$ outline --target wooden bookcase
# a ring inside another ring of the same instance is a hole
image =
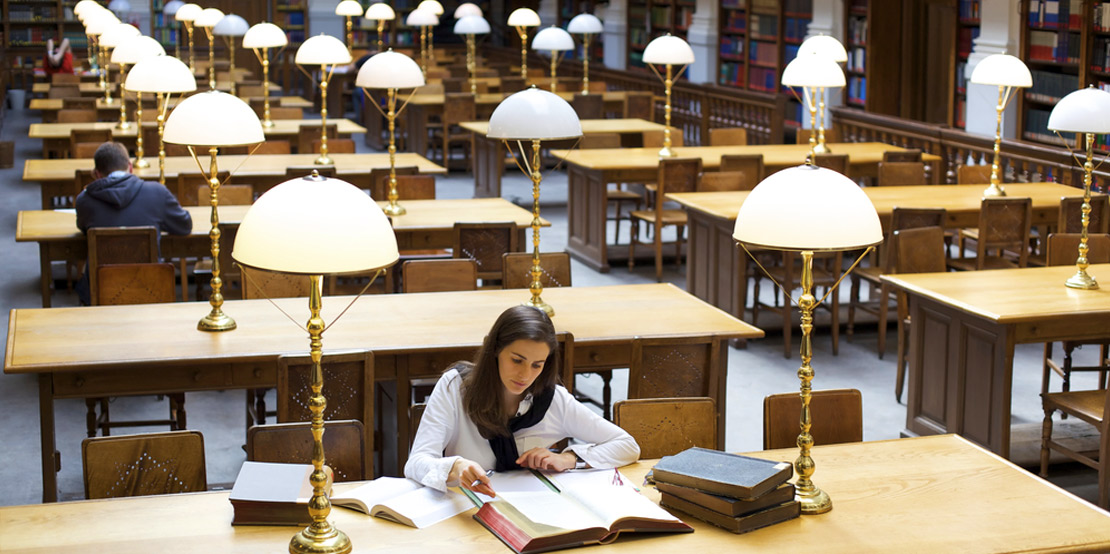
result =
[[[285,30],[289,43],[282,51],[281,59],[271,63],[271,79],[282,86],[284,94],[289,95],[303,94],[307,92],[309,99],[314,91],[312,84],[297,68],[294,63],[294,56],[301,43],[307,38],[309,22],[308,0],[273,0],[273,12],[270,21]]]
[[[961,129],[966,128],[966,88],[967,80],[970,76],[966,70],[968,58],[973,49],[973,41],[979,35],[980,21],[980,0],[959,0],[957,7],[957,34],[955,76],[955,84],[953,96],[953,119],[950,123],[953,127]]]
[[[159,42],[166,51],[168,55],[174,55],[174,49],[178,42],[178,32],[183,30],[173,17],[168,17],[163,14],[163,9],[168,0],[150,0],[151,32],[150,36]]]
[[[565,29],[570,20],[582,13],[596,14],[595,7],[597,3],[595,0],[559,0],[558,26]],[[604,32],[591,36],[590,43],[590,62],[603,62],[604,54]],[[573,35],[576,46],[575,55],[580,61],[581,35]],[[509,45],[518,44],[510,38]],[[529,34],[534,37],[534,32]]]
[[[418,6],[421,0],[392,0],[388,3],[395,11],[396,19],[386,23],[386,48],[403,49],[419,49],[420,31],[404,24],[409,13]],[[367,20],[361,17],[357,17],[353,19],[354,50],[376,50],[377,34],[377,22]],[[445,7],[445,14],[441,15],[441,26],[446,22],[453,25],[454,19]],[[364,10],[372,2],[361,0]],[[345,22],[343,29],[345,42]]]
[[[691,22],[696,4],[695,0],[630,0],[628,5],[627,50],[629,58],[629,68],[644,68],[642,57],[647,44],[653,39],[668,33],[686,39],[687,29]]]
[[[57,43],[63,38],[68,38],[73,52],[75,67],[79,65],[79,58],[84,57],[87,40],[80,23],[73,14],[72,9],[77,0],[2,0],[2,40],[5,60],[12,71],[30,71],[36,66],[40,66],[45,56],[47,39],[54,38]]]

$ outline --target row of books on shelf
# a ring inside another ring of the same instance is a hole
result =
[[[812,0],[785,0],[782,2],[784,13],[791,14],[812,14]]]
[[[866,49],[861,47],[853,47],[848,52],[848,59],[846,65],[847,70],[862,73],[866,71]]]
[[[957,61],[955,73],[955,84],[957,93],[962,94],[966,94],[966,69],[967,65],[966,61]]]
[[[864,45],[867,41],[868,21],[866,17],[853,16],[848,18],[848,40],[850,44]]]
[[[177,33],[176,29],[168,28],[163,28],[159,29],[155,28],[151,37],[163,44],[175,44],[177,41]]]
[[[1061,28],[1080,29],[1082,25],[1083,7],[1083,0],[1029,0],[1029,6],[1028,23],[1033,26],[1055,28]]]
[[[978,20],[980,17],[980,0],[959,0],[957,8],[958,8],[958,18],[961,20]]]
[[[863,105],[866,101],[866,94],[867,90],[866,83],[866,77],[853,76],[848,78],[847,83],[848,100],[850,104]]]
[[[671,23],[673,10],[672,6],[653,6],[650,10],[650,24],[653,26],[669,26]]]
[[[743,33],[746,29],[746,14],[742,11],[729,11],[724,14],[724,32],[736,32]]]
[[[957,41],[957,55],[962,58],[966,58],[970,55],[973,46],[973,42],[980,34],[980,27],[961,27],[958,32]]]
[[[629,28],[629,40],[634,45],[646,45],[652,36],[647,29],[637,27],[635,28]]]
[[[50,21],[55,21],[57,17],[55,10],[52,6],[10,5],[8,11],[8,20],[12,23]]]
[[[809,18],[795,17],[785,17],[783,34],[786,40],[799,42],[804,39],[807,33],[810,20]]]
[[[1102,37],[1096,37],[1093,44],[1090,63],[1092,69],[1105,72],[1110,72],[1110,38]]]
[[[749,67],[748,86],[749,89],[767,92],[778,92],[779,88],[778,70],[771,68]]]
[[[37,26],[25,28],[15,28],[11,29],[7,39],[8,44],[13,45],[39,44],[44,43],[45,39],[53,35],[53,30],[48,34],[44,34],[45,27]]]
[[[304,12],[290,11],[290,12],[286,12],[285,19],[281,26],[292,25],[305,25]]]
[[[1055,72],[1031,70],[1032,85],[1026,92],[1026,97],[1037,101],[1054,103],[1064,96],[1079,88],[1078,76]]]
[[[720,66],[719,83],[723,85],[729,85],[741,87],[745,85],[743,72],[744,66],[742,63],[730,62],[721,61]]]
[[[744,47],[745,39],[742,37],[735,37],[723,36],[720,41],[720,53],[723,59],[729,57],[742,59],[744,52]]]
[[[745,8],[745,4],[744,0],[721,0],[720,4],[722,8],[733,10],[742,10]]]
[[[1028,56],[1030,60],[1064,63],[1078,63],[1081,45],[1080,34],[1071,32],[1034,31],[1029,31],[1029,45]]]
[[[1098,2],[1093,7],[1093,21],[1092,23],[1095,30],[1106,32],[1110,31],[1110,2]]]
[[[966,100],[963,96],[956,99],[955,114],[955,126],[962,129],[966,127]]]
[[[784,64],[787,64],[792,61],[797,55],[800,49],[800,44],[785,44],[784,47]]]
[[[778,16],[762,14],[752,14],[751,21],[750,31],[753,37],[757,36],[772,37],[777,37],[778,33]]]
[[[751,9],[754,11],[778,11],[778,0],[751,0]]]
[[[751,41],[748,59],[753,62],[770,65],[777,65],[777,44],[765,42]]]

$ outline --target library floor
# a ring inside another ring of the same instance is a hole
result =
[[[815,388],[855,388],[862,391],[864,400],[864,440],[896,439],[905,425],[905,406],[894,400],[895,338],[891,325],[887,355],[881,360],[876,356],[877,329],[873,324],[858,326],[852,343],[842,334],[839,356],[833,356],[827,328],[818,328],[814,340]],[[26,138],[29,124],[40,119],[36,112],[7,110],[3,118],[0,140],[15,140],[15,168],[0,170],[0,187],[5,201],[0,202],[0,306],[5,314],[12,308],[40,308],[37,245],[14,242],[17,212],[40,208],[38,185],[22,182],[23,160],[40,156],[41,144]],[[796,351],[790,360],[783,357],[778,318],[770,313],[759,322],[768,337],[749,343],[746,349],[729,348],[726,450],[733,451],[759,450],[762,444],[762,398],[768,394],[798,390]],[[0,427],[6,430],[0,462],[0,506],[41,502],[37,383],[33,375],[0,375]],[[204,433],[210,488],[229,488],[243,459],[245,435],[242,391],[189,393],[187,403],[189,427]],[[1034,470],[1039,458],[1041,345],[1020,345],[1016,352],[1013,391],[1014,461]],[[80,444],[85,435],[85,403],[77,399],[56,401],[57,441],[61,452],[60,499],[70,500],[83,498]],[[547,174],[542,184],[542,214],[553,226],[542,231],[542,251],[562,251],[566,243],[566,173],[560,171]],[[654,270],[649,263],[640,263],[633,271],[617,264],[609,274],[599,274],[575,262],[572,268],[575,287],[654,282]],[[1072,463],[1053,466],[1051,481],[1092,502],[1097,498],[1097,475],[1093,470]],[[117,398],[112,405],[113,417],[138,418],[148,413],[156,417],[165,415],[166,403],[153,397]],[[470,174],[456,173],[438,180],[437,193],[440,198],[470,197],[474,187]],[[532,184],[514,171],[507,171],[503,196],[530,209]],[[1098,433],[1071,420],[1059,425],[1088,440]],[[684,271],[668,264],[663,279],[685,288]],[[62,290],[54,295],[54,306],[77,306],[76,295]],[[1094,387],[1093,376],[1079,375],[1074,380],[1076,389]],[[579,377],[578,386],[588,391],[600,389],[600,382]],[[618,371],[614,380],[614,397],[622,397],[624,375]],[[1084,363],[1096,353],[1090,348],[1078,353]],[[119,432],[153,432],[166,428],[139,428]],[[627,241],[627,224],[620,234],[622,242]],[[818,457],[815,479],[820,480],[820,461]],[[360,149],[364,149],[360,135],[355,137]],[[61,266],[55,267],[57,277],[63,272]],[[5,336],[8,319],[3,317]]]

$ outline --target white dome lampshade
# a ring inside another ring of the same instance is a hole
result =
[[[152,93],[164,93],[168,94],[190,92],[195,91],[197,87],[194,74],[185,63],[174,57],[168,56],[153,56],[139,61],[129,70],[124,85],[126,89],[137,92]]]
[[[84,16],[86,11],[94,10],[104,8],[94,0],[79,0],[74,6],[72,10],[75,16],[81,17]]]
[[[131,24],[123,23],[117,23],[107,28],[100,36],[99,44],[106,48],[114,48],[126,40],[137,36],[141,36],[140,30]]]
[[[799,87],[822,87],[829,88],[844,87],[846,83],[843,69],[829,56],[815,53],[803,54],[799,53],[784,69],[781,80],[784,86]]]
[[[250,26],[246,20],[240,16],[233,14],[226,14],[213,28],[213,34],[218,36],[241,37],[248,31]]]
[[[511,12],[506,23],[512,27],[532,27],[539,26],[541,22],[539,15],[533,10],[529,8],[519,8]]]
[[[460,19],[469,16],[483,16],[483,12],[475,3],[466,2],[459,5],[456,9],[453,15],[455,19]]]
[[[270,271],[310,275],[341,274],[369,271],[394,264],[399,258],[395,234],[384,213],[367,194],[347,182],[332,178],[302,178],[290,179],[272,188],[255,201],[241,221],[232,250],[232,258],[242,265]]]
[[[649,42],[644,51],[642,61],[649,64],[670,65],[684,65],[691,64],[695,61],[694,52],[688,43],[680,37],[673,36],[668,34],[656,38]]]
[[[531,47],[534,50],[557,51],[565,51],[574,49],[574,41],[570,34],[566,31],[558,27],[551,26],[538,31],[533,39]]]
[[[1062,98],[1050,112],[1047,128],[1054,131],[1100,134],[1110,133],[1110,92],[1092,87],[1071,92]]]
[[[295,63],[299,65],[334,65],[350,63],[352,59],[350,52],[342,41],[329,35],[320,34],[309,38],[302,43],[295,54]]]
[[[185,3],[183,0],[170,0],[164,4],[162,11],[165,16],[171,17],[175,16],[177,12]]]
[[[487,20],[478,14],[457,19],[453,30],[455,34],[467,35],[486,34],[490,33],[491,28]]]
[[[1019,58],[1005,54],[992,54],[982,59],[976,66],[971,75],[970,82],[977,84],[1026,88],[1032,86],[1032,78],[1029,69]]]
[[[848,58],[846,50],[842,43],[834,37],[827,35],[816,35],[805,39],[799,48],[798,56],[814,53],[821,54],[832,58],[834,62],[841,63],[847,62]]]
[[[117,14],[125,14],[131,12],[131,3],[127,0],[111,0],[108,5],[108,9],[113,12]]]
[[[745,245],[779,250],[802,251],[837,251],[857,249],[877,244],[883,239],[881,224],[874,205],[860,187],[850,179],[832,170],[809,165],[802,165],[782,170],[765,179],[752,190],[742,204],[737,215],[733,238]]]
[[[573,34],[597,34],[603,32],[603,25],[600,19],[591,14],[582,13],[571,19],[567,27],[567,31]]]
[[[113,26],[120,23],[119,19],[109,11],[105,10],[93,14],[86,18],[85,22],[85,34],[87,35],[100,37]]]
[[[205,8],[199,13],[194,21],[194,25],[203,28],[214,28],[215,26],[225,15],[222,11],[216,8]]]
[[[396,14],[392,7],[383,2],[379,2],[370,5],[365,12],[364,18],[373,21],[384,21],[393,20],[396,18]]]
[[[174,16],[177,21],[182,22],[194,22],[203,10],[200,6],[194,3],[186,3],[178,9]]]
[[[108,11],[103,6],[93,3],[95,4],[85,4],[86,8],[78,13],[75,8],[74,14],[78,20],[84,25],[86,25],[88,19],[95,14],[104,11]]]
[[[248,48],[263,48],[282,47],[288,45],[288,38],[284,30],[272,23],[264,22],[253,25],[248,29],[243,38],[243,47]]]
[[[409,26],[419,27],[426,26],[434,26],[439,24],[439,16],[429,10],[427,10],[418,8],[410,12],[406,18],[405,23]]]
[[[569,103],[558,96],[545,90],[533,87],[513,94],[503,100],[494,111],[490,118],[487,136],[494,139],[513,140],[554,140],[580,137],[583,134],[578,116]]]
[[[423,74],[418,64],[406,55],[390,50],[376,54],[368,59],[361,67],[356,77],[355,85],[362,88],[379,89],[404,89],[420,87],[426,83]]]
[[[441,3],[436,0],[422,0],[416,9],[421,9],[430,11],[436,15],[440,16],[444,13],[444,9]]]
[[[343,0],[336,6],[335,13],[337,15],[350,17],[361,16],[364,12],[361,4],[356,0]]]
[[[233,146],[259,143],[265,139],[261,123],[256,113],[246,102],[235,96],[217,91],[208,91],[193,95],[181,101],[170,114],[165,124],[164,133],[164,142],[197,146]]]
[[[150,37],[141,36],[134,36],[124,40],[114,48],[110,60],[111,63],[133,65],[149,57],[165,55],[164,47],[156,40]]]

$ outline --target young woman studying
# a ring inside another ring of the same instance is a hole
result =
[[[640,448],[629,434],[579,403],[558,381],[559,355],[553,323],[541,310],[518,305],[503,312],[486,337],[474,363],[460,362],[448,369],[439,380],[428,401],[405,470],[405,476],[440,491],[455,485],[493,496],[486,469],[501,471],[524,468],[558,471],[584,467],[614,468],[637,461]],[[567,436],[581,441],[560,453],[552,452],[549,447]]]

